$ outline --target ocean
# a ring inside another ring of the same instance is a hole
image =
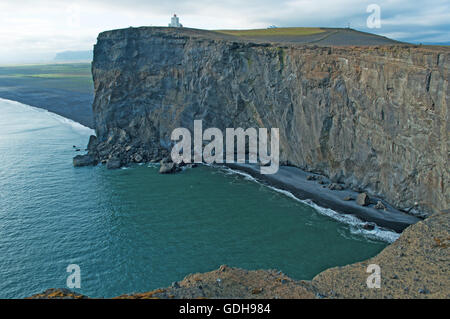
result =
[[[390,231],[362,231],[357,226],[357,220],[297,199],[290,194],[261,184],[247,175],[220,167],[202,166],[171,175],[159,175],[157,165],[144,164],[117,170],[108,170],[103,166],[79,168],[72,167],[72,157],[83,152],[93,130],[55,114],[16,102],[0,99],[0,298],[22,298],[52,288],[66,288],[67,266],[71,264],[79,265],[81,272],[81,288],[74,291],[93,297],[111,297],[127,293],[143,292],[167,286],[191,273],[212,271],[223,264],[249,269],[278,269],[295,279],[309,280],[325,269],[364,260],[375,255],[398,236]]]

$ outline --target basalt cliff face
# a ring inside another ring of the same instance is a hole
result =
[[[280,158],[283,163],[324,174],[335,180],[384,198],[399,208],[407,209],[418,203],[417,210],[429,214],[449,207],[450,196],[449,179],[449,132],[448,91],[450,50],[442,48],[415,47],[404,45],[372,47],[324,47],[289,44],[264,44],[221,37],[212,32],[198,32],[188,29],[146,28],[130,28],[101,33],[95,46],[92,70],[95,84],[95,98],[93,107],[97,139],[92,139],[89,146],[90,156],[98,161],[109,162],[115,166],[161,158],[169,153],[173,142],[169,139],[173,129],[179,127],[193,128],[194,119],[202,119],[204,128],[213,127],[221,128],[276,127],[280,129]]]

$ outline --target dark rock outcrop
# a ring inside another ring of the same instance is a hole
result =
[[[120,168],[122,164],[120,159],[118,158],[110,158],[107,162],[106,167],[107,165],[107,169],[116,169]]]
[[[161,174],[167,174],[174,173],[176,169],[176,165],[174,163],[170,162],[171,163],[161,162],[161,164],[159,172]]]
[[[113,157],[120,158],[123,164],[134,161],[136,152],[146,161],[167,156],[173,144],[170,138],[173,128],[184,127],[193,130],[193,119],[202,119],[205,128],[248,127],[278,127],[280,131],[280,149],[282,162],[328,176],[332,182],[341,183],[353,188],[361,188],[370,194],[384,198],[398,208],[406,209],[418,203],[411,212],[421,211],[429,214],[449,207],[450,195],[448,162],[449,128],[448,103],[449,49],[401,45],[373,47],[318,47],[289,44],[267,44],[215,38],[213,32],[197,32],[187,29],[149,28],[129,28],[101,33],[95,46],[92,70],[95,84],[95,99],[93,107],[97,137],[96,148],[89,153],[100,161]],[[135,145],[128,152],[125,148],[129,145]]]
[[[374,230],[375,228],[375,224],[371,223],[368,223],[364,224],[362,228],[366,230]]]
[[[84,155],[79,155],[73,158],[73,163],[74,167],[80,167],[96,165],[98,164],[98,159],[97,161],[96,157],[91,154],[88,154]]]

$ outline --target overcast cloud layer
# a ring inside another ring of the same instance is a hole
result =
[[[306,26],[329,27],[346,27],[350,24],[351,28],[380,34],[398,40],[417,43],[439,43],[450,42],[450,0],[407,1],[403,0],[364,1],[358,0],[238,0],[222,1],[200,0],[155,1],[151,0],[72,0],[0,0],[0,64],[49,61],[54,57],[55,53],[68,50],[91,50],[99,31],[136,26],[167,26],[171,15],[177,13],[185,27],[208,29],[235,29],[264,28],[270,25],[276,25],[280,27]],[[369,15],[366,11],[368,4],[378,4],[381,9],[381,29],[370,29],[365,25]]]

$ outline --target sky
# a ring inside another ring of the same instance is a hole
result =
[[[265,28],[272,24],[281,27],[350,27],[359,30],[378,34],[402,41],[417,43],[443,43],[450,42],[450,0],[429,0],[423,1],[407,0],[274,0],[165,0],[26,0],[0,0],[0,64],[30,63],[51,61],[57,52],[68,51],[91,50],[99,33],[106,30],[130,27],[147,26],[166,26],[175,12],[180,18],[180,22],[186,27],[206,29],[242,29]],[[366,21],[375,11],[366,12],[370,4],[376,4],[380,10],[380,28],[369,28]]]

